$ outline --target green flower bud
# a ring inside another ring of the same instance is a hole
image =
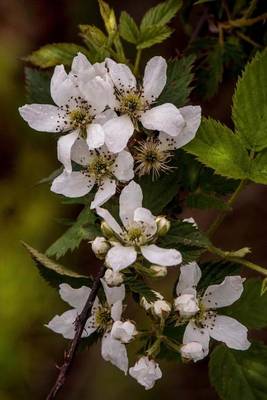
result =
[[[157,235],[160,236],[165,236],[168,232],[170,228],[171,223],[170,222],[166,217],[162,216],[158,216],[156,219],[157,227]]]

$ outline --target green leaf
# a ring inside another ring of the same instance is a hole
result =
[[[183,259],[183,263],[185,263],[196,260],[206,248],[210,246],[209,239],[203,234],[199,230],[199,229],[192,224],[188,222],[180,221],[176,221],[171,223],[170,229],[167,235],[163,237],[159,240],[159,245],[166,248],[174,248],[180,251],[182,255]]]
[[[75,272],[68,269],[60,264],[56,263],[45,255],[41,253],[24,242],[22,242],[23,245],[27,250],[30,254],[38,269],[40,274],[51,286],[56,287],[62,283],[67,283],[74,287],[80,287],[83,285],[90,285],[91,281],[89,277],[82,275],[80,275]]]
[[[78,217],[75,223],[54,243],[49,247],[46,253],[49,257],[54,256],[58,259],[64,255],[68,251],[72,251],[77,248],[78,248],[82,240],[92,240],[100,233],[96,225],[96,218],[93,212],[91,211],[89,206],[86,206],[81,212]]]
[[[46,71],[41,71],[33,68],[25,67],[25,77],[27,96],[27,101],[30,103],[38,103],[49,104],[53,103],[50,93],[50,87],[51,73]]]
[[[208,261],[210,262],[201,263],[200,266],[202,272],[202,276],[200,281],[198,285],[198,289],[206,289],[209,285],[218,284],[222,282],[226,276],[239,275],[240,271],[240,265],[232,262],[226,261]]]
[[[202,122],[195,139],[185,146],[184,149],[188,152],[195,155],[199,161],[209,167],[213,168],[220,175],[236,179],[244,179],[249,176],[250,160],[246,150],[243,146],[241,139],[228,128],[220,123],[212,119],[204,119]]]
[[[89,25],[79,25],[80,35],[85,43],[89,50],[89,54],[88,57],[91,62],[102,62],[105,58],[110,56],[109,46],[109,42],[108,38],[100,29],[95,26]]]
[[[191,55],[190,56],[184,57],[180,59],[173,59],[168,62],[167,77],[167,82],[165,87],[163,91],[158,100],[159,104],[167,103],[171,103],[178,107],[183,106],[188,103],[190,94],[192,89],[191,85],[193,80],[194,76],[192,72],[193,64],[195,60],[195,56]]]
[[[186,200],[187,206],[191,208],[204,209],[212,209],[228,211],[230,208],[227,203],[226,203],[221,199],[213,195],[199,192],[189,194]]]
[[[252,160],[251,164],[250,179],[256,183],[267,184],[267,149],[264,150],[258,154],[254,160]]]
[[[137,45],[137,49],[139,50],[151,47],[156,44],[160,43],[167,39],[171,35],[172,31],[168,26],[154,25],[147,27],[145,30],[141,31],[140,37],[139,40],[139,44]]]
[[[146,28],[151,26],[152,25],[163,26],[167,24],[175,15],[181,7],[182,5],[182,1],[180,0],[168,0],[164,2],[163,2],[152,8],[145,14],[142,20],[140,25],[141,31],[147,30],[146,29]]]
[[[236,129],[249,150],[260,151],[267,147],[267,93],[266,89],[267,85],[267,49],[261,53],[257,54],[250,63],[248,63],[241,77],[238,81],[235,93],[233,99],[233,118]]]
[[[161,175],[157,180],[153,181],[151,177],[147,175],[140,178],[139,183],[142,189],[144,198],[143,201],[143,207],[150,209],[154,214],[159,214],[168,204],[174,197],[177,193],[178,189],[178,169],[173,172],[168,174]]]
[[[223,313],[236,319],[237,319],[247,327],[251,329],[258,329],[262,328],[267,327],[267,293],[262,294],[262,280],[258,279],[248,279],[244,285],[244,291],[240,299],[231,306],[224,309]]]
[[[122,12],[120,16],[119,29],[119,30],[121,37],[125,40],[130,43],[136,44],[138,43],[140,34],[139,29],[134,20],[127,12],[123,11]]]
[[[136,276],[131,275],[126,277],[124,277],[124,283],[129,290],[134,293],[138,295],[138,300],[137,298],[138,302],[142,296],[143,297],[149,302],[153,302],[157,300],[157,296],[153,290],[147,285],[143,279]]]
[[[31,63],[37,67],[46,68],[52,67],[59,64],[71,65],[73,58],[78,54],[76,53],[81,52],[87,56],[87,50],[83,47],[75,44],[69,43],[58,43],[56,44],[49,44],[42,47],[38,50],[33,52],[31,55],[27,56],[24,60]]]
[[[267,347],[259,343],[253,343],[249,350],[245,351],[240,351],[232,350],[223,345],[218,346],[212,353],[209,366],[209,372],[211,384],[213,385],[222,400],[265,400],[267,391]]]
[[[106,31],[107,31],[109,35],[113,35],[116,31],[117,30],[117,26],[116,19],[114,11],[106,2],[102,0],[98,0],[101,15],[105,25]]]

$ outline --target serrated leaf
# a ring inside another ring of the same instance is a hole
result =
[[[144,30],[148,27],[152,25],[162,26],[167,24],[175,15],[181,7],[182,5],[182,1],[180,0],[168,0],[164,2],[163,2],[152,8],[145,14],[141,22],[140,28],[142,32]]]
[[[50,93],[50,87],[51,73],[47,71],[41,71],[33,68],[25,67],[25,79],[27,95],[27,101],[30,103],[38,103],[49,104],[53,103]]]
[[[267,149],[265,149],[257,155],[255,159],[253,159],[251,163],[250,178],[254,182],[263,184],[267,184]]]
[[[247,152],[240,138],[224,125],[212,119],[204,119],[195,138],[183,148],[188,152],[195,155],[200,162],[214,169],[216,173],[226,177],[237,179],[245,179],[249,176],[250,164],[250,160]]]
[[[243,73],[237,84],[236,90],[233,99],[233,118],[236,129],[247,147],[255,151],[259,151],[267,147],[267,93],[266,89],[267,85],[267,52],[266,50],[256,55],[251,62],[247,64]]]
[[[172,31],[173,30],[168,27],[169,26],[153,25],[146,28],[146,29],[142,31],[139,38],[139,42],[137,46],[138,51],[139,50],[151,47],[156,44],[158,44],[162,42],[167,39],[171,35]]]
[[[267,391],[267,382],[266,378],[267,374],[267,346],[259,343],[253,343],[249,350],[245,351],[239,351],[230,349],[223,345],[218,346],[212,353],[209,366],[209,374],[211,383],[214,387],[222,400],[265,400]]]
[[[228,211],[230,210],[230,206],[221,199],[213,195],[205,193],[196,192],[188,195],[186,201],[187,206],[191,208],[204,209],[212,209]]]
[[[237,319],[247,327],[251,329],[258,329],[262,328],[267,327],[267,293],[262,294],[262,280],[258,279],[248,279],[244,285],[244,291],[240,299],[232,305],[224,309],[223,313],[236,319]]]
[[[153,290],[146,284],[144,280],[143,280],[137,276],[128,276],[124,278],[124,284],[128,287],[130,291],[138,295],[139,297],[138,301],[141,297],[143,297],[149,302],[153,302],[157,300],[157,296]]]
[[[88,25],[79,25],[80,35],[85,43],[89,50],[88,58],[89,58],[91,62],[95,63],[96,62],[102,62],[105,58],[110,56],[109,43],[108,37],[98,28],[96,26]]]
[[[189,96],[191,92],[192,88],[191,86],[194,76],[192,72],[193,64],[195,60],[194,54],[180,59],[173,59],[168,62],[167,77],[167,82],[165,87],[163,91],[158,100],[159,104],[167,103],[171,103],[178,107],[184,106],[189,100]]]
[[[49,44],[42,47],[38,50],[33,52],[31,55],[27,56],[24,60],[31,63],[37,67],[46,68],[52,67],[59,64],[71,65],[73,58],[78,54],[76,53],[81,52],[87,56],[87,50],[83,47],[75,44],[69,43],[57,43],[55,44]]]
[[[176,194],[178,190],[178,170],[173,170],[175,171],[168,174],[161,175],[157,180],[153,181],[151,177],[147,175],[140,178],[139,183],[142,189],[144,198],[143,201],[143,207],[150,209],[154,214],[159,214],[169,202],[173,199]]]
[[[209,286],[214,284],[218,284],[222,282],[226,276],[239,275],[240,271],[240,265],[232,262],[226,261],[208,261],[210,262],[201,263],[200,266],[202,273],[201,280],[199,281],[198,288],[199,290],[205,289]]]
[[[104,22],[105,26],[106,29],[109,34],[114,34],[115,31],[116,33],[117,27],[116,19],[114,11],[109,5],[109,4],[102,0],[98,0],[101,15]]]
[[[139,29],[133,18],[126,12],[122,11],[121,15],[120,15],[119,30],[121,37],[128,42],[133,44],[137,44],[138,43],[140,34]]]
[[[92,211],[91,211],[89,206],[86,206],[81,212],[78,217],[75,223],[54,243],[47,249],[46,253],[48,257],[55,256],[57,260],[64,255],[68,251],[72,251],[77,248],[78,248],[82,240],[92,240],[100,233],[96,225],[96,217]]]
[[[67,283],[74,287],[79,287],[83,285],[87,285],[88,286],[91,282],[89,277],[82,275],[78,274],[59,264],[55,262],[49,258],[44,254],[35,249],[24,242],[22,242],[23,245],[30,254],[38,269],[41,275],[51,286],[56,287],[62,283]]]

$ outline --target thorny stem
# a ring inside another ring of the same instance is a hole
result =
[[[267,269],[254,263],[247,260],[239,257],[231,256],[231,253],[222,250],[212,245],[208,247],[209,252],[229,261],[231,261],[238,264],[243,265],[251,269],[264,275],[265,276],[267,276]]]
[[[206,232],[209,237],[213,236],[213,235],[217,230],[221,224],[224,220],[227,214],[228,214],[228,210],[221,212],[215,220],[210,226]],[[247,183],[246,180],[241,180],[237,188],[230,198],[229,199],[227,203],[227,205],[228,205],[230,209],[237,199],[239,195]]]
[[[135,75],[138,75],[139,70],[139,66],[141,59],[142,50],[140,49],[137,50],[136,58],[134,66],[134,71],[133,71]]]
[[[98,292],[100,285],[100,280],[104,274],[105,270],[105,266],[103,265],[100,270],[93,283],[90,294],[82,311],[78,316],[75,322],[75,336],[71,343],[70,347],[66,352],[64,356],[64,361],[62,366],[60,367],[58,376],[55,383],[47,396],[46,400],[51,400],[56,398],[56,396],[65,383],[66,379],[74,360],[81,338],[82,333],[84,329],[87,319],[90,317],[92,308]]]

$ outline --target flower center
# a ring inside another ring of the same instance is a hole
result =
[[[111,321],[111,316],[110,307],[106,306],[99,306],[95,313],[95,322],[98,329],[101,330],[105,331],[109,325]]]
[[[149,242],[152,238],[152,236],[148,234],[146,234],[145,230],[145,226],[141,223],[134,223],[133,225],[129,226],[127,230],[122,234],[122,238],[125,244],[127,245],[136,246],[138,247],[144,245]]]
[[[87,168],[87,173],[88,171],[89,175],[94,176],[97,181],[101,182],[104,177],[113,177],[112,167],[114,166],[114,156],[113,156],[109,153],[102,153],[104,154],[99,154],[94,157],[90,163]]]

